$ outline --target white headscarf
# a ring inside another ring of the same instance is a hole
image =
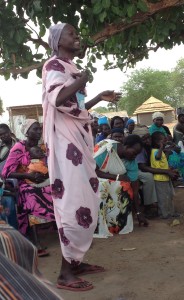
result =
[[[160,112],[156,112],[152,114],[152,120],[156,119],[157,118],[163,118],[164,120],[164,114]]]
[[[39,122],[35,119],[26,119],[24,123],[22,124],[21,129],[22,134],[26,136],[26,134],[29,129],[33,124]]]
[[[66,24],[67,23],[60,23],[55,25],[54,25],[49,28],[49,36],[48,40],[49,46],[52,50],[52,56],[54,55],[58,56],[58,45],[61,34],[62,31]]]

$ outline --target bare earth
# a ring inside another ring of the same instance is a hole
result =
[[[106,239],[94,239],[92,246],[85,259],[85,262],[102,265],[106,268],[107,272],[83,276],[88,280],[94,284],[94,289],[87,292],[74,292],[54,289],[66,300],[147,300],[184,300],[184,240],[183,236],[184,226],[184,218],[180,217],[180,225],[175,226],[171,226],[171,221],[151,220],[149,228],[139,227],[135,221],[134,232],[128,235],[119,235]],[[39,259],[39,267],[44,276],[55,284],[59,273],[61,260],[61,253],[57,233],[45,233],[43,239],[50,252],[50,257]],[[175,204],[177,211],[184,214],[184,188],[180,189],[176,189]],[[131,248],[137,248],[132,251]]]

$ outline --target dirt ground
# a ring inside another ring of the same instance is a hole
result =
[[[73,292],[54,289],[66,300],[157,300],[184,300],[184,240],[183,236],[184,226],[184,220],[183,215],[180,219],[180,225],[175,226],[171,226],[171,221],[155,220],[151,220],[149,228],[140,227],[135,223],[134,231],[130,234],[121,236],[119,235],[106,239],[94,239],[92,246],[85,258],[85,262],[88,262],[105,266],[106,272],[93,275],[86,275],[85,278],[94,284],[94,289],[87,292]],[[44,239],[44,243],[47,243],[50,253],[49,257],[39,259],[39,268],[45,277],[55,284],[60,269],[61,255],[58,238],[56,233],[47,233]],[[177,211],[184,214],[184,188],[180,189],[176,189],[175,204]],[[136,248],[131,251],[130,248]]]

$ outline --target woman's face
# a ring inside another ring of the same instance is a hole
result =
[[[69,24],[66,24],[62,31],[59,41],[58,46],[59,44],[59,47],[69,51],[75,52],[80,50],[81,44],[80,46],[80,41],[79,36],[75,28]]]
[[[105,124],[103,124],[102,127],[102,133],[107,137],[110,133],[110,129],[109,125]]]
[[[142,137],[142,141],[144,145],[149,146],[151,145],[151,138],[150,134],[147,134]]]
[[[124,123],[123,120],[122,120],[118,118],[114,120],[114,126],[112,127],[117,128],[123,128],[124,127]]]
[[[112,140],[122,143],[124,142],[124,134],[119,132],[114,132],[116,133],[112,133],[111,138]]]
[[[158,127],[161,127],[163,124],[163,118],[161,117],[159,117],[153,120],[154,124]]]
[[[180,114],[178,117],[178,121],[181,123],[184,123],[184,114]]]
[[[135,123],[132,123],[128,125],[128,129],[130,133],[132,133],[135,127]]]
[[[4,128],[0,128],[0,138],[2,141],[2,142],[6,144],[7,143],[11,141],[11,134],[9,130]]]
[[[130,147],[131,146],[126,146],[125,154],[125,158],[128,160],[134,160],[139,153],[141,152],[142,148],[140,144],[138,143],[136,143],[136,144]]]
[[[40,140],[40,139],[42,135],[42,129],[39,123],[37,122],[35,122],[35,124],[34,122],[28,130],[27,133],[27,137],[34,140]]]

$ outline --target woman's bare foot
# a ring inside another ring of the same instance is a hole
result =
[[[89,282],[77,277],[73,272],[73,268],[71,264],[69,263],[63,258],[62,261],[62,265],[61,269],[60,274],[57,281],[57,288],[59,288],[74,291],[84,291],[89,290],[93,288],[93,285]]]
[[[93,265],[85,263],[81,263],[81,264],[75,267],[73,267],[73,274],[78,275],[83,275],[96,273],[105,272],[105,269],[102,267],[97,265]]]

